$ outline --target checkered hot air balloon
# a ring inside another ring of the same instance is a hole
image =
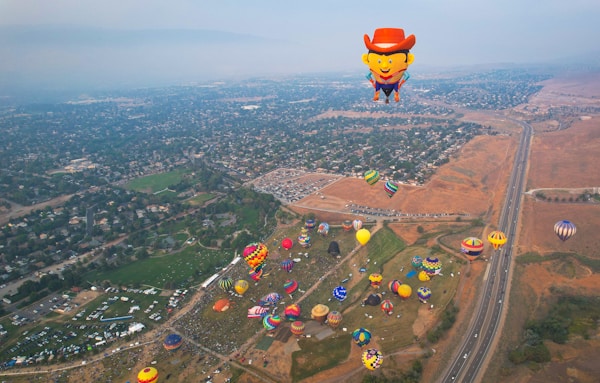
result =
[[[380,367],[383,361],[383,355],[379,350],[375,349],[368,349],[363,352],[361,357],[363,364],[366,368],[370,370],[374,370]]]
[[[438,274],[441,272],[442,266],[441,262],[438,258],[434,257],[427,257],[422,263],[422,268],[425,273],[430,276],[433,276]]]
[[[267,258],[269,253],[267,247],[262,243],[251,243],[244,249],[243,253],[243,257],[246,262],[250,268],[258,273],[262,268]]]

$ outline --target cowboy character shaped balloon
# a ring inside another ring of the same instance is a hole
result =
[[[408,66],[412,64],[414,60],[414,55],[408,52],[416,42],[415,36],[411,35],[405,38],[404,30],[399,28],[380,28],[375,30],[372,41],[366,33],[363,40],[369,52],[362,55],[362,61],[369,67],[370,71],[367,77],[375,88],[374,101],[379,101],[380,89],[386,94],[386,103],[389,103],[389,97],[392,91],[394,91],[394,100],[399,103],[399,89],[409,77],[407,70]]]

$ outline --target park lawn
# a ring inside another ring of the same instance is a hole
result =
[[[206,193],[200,193],[189,199],[186,201],[191,204],[189,205],[196,206],[200,206],[204,205],[204,203],[215,198],[216,194]]]
[[[173,283],[177,286],[188,286],[194,281],[204,280],[213,273],[216,267],[222,267],[232,260],[232,255],[222,251],[203,249],[199,245],[185,247],[181,252],[143,259],[121,267],[116,270],[100,271],[92,271],[84,276],[84,280],[100,282],[106,280],[115,285],[142,286],[151,286],[161,289],[168,283]]]
[[[125,185],[126,188],[141,192],[149,192],[153,193],[165,189],[170,185],[174,185],[179,183],[184,175],[188,174],[192,171],[184,169],[180,169],[169,172],[151,175],[134,179],[129,182]]]

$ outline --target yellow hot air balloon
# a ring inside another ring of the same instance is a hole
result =
[[[140,371],[139,372],[137,377],[138,379],[138,383],[157,383],[158,381],[158,371],[156,368],[152,367],[146,367]]]
[[[398,288],[398,294],[403,300],[405,299],[407,299],[411,296],[412,292],[412,287],[406,284],[401,284]]]
[[[249,287],[249,283],[245,280],[241,279],[236,281],[234,286],[234,290],[235,290],[237,294],[242,295],[247,291]]]
[[[505,234],[501,231],[496,230],[489,233],[488,238],[487,236],[488,240],[495,250],[497,250],[503,246],[507,241],[507,238]]]
[[[369,230],[365,229],[361,229],[356,232],[356,238],[360,244],[364,246],[365,245],[369,242],[371,236]]]
[[[429,281],[431,279],[430,277],[425,271],[421,270],[418,275],[418,277],[419,281],[423,282],[425,281]]]

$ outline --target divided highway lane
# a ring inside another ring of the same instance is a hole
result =
[[[476,382],[480,380],[484,372],[480,368],[488,356],[488,352],[496,337],[500,335],[502,329],[500,325],[505,305],[505,298],[508,294],[512,252],[519,214],[522,194],[524,191],[527,165],[532,134],[532,127],[524,122],[516,120],[510,120],[521,125],[523,129],[509,181],[504,205],[501,211],[498,228],[507,234],[508,240],[502,249],[495,251],[489,262],[483,278],[483,285],[474,311],[475,315],[471,320],[465,336],[453,358],[441,377],[440,382]]]

